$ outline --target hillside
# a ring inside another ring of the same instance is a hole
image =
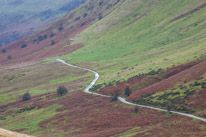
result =
[[[86,137],[127,136],[156,136],[160,137],[171,136],[206,136],[206,127],[204,122],[186,117],[182,116],[139,107],[138,112],[134,112],[134,107],[123,104],[118,101],[111,102],[111,98],[106,98],[83,93],[83,91],[89,84],[93,78],[93,74],[83,70],[66,66],[57,62],[52,61],[56,59],[63,59],[69,63],[84,67],[89,68],[98,72],[101,76],[91,91],[113,96],[117,94],[130,102],[187,113],[206,118],[206,105],[205,101],[206,81],[206,41],[205,37],[206,33],[206,0],[184,0],[180,1],[174,0],[89,0],[64,17],[41,30],[1,49],[0,58],[0,95],[0,127],[19,132],[39,136],[82,136]],[[69,90],[68,94],[62,97],[56,96],[56,89],[61,85],[65,85]],[[26,92],[30,92],[33,98],[26,102],[21,102],[21,96]],[[125,90],[128,86],[130,90],[130,95],[125,95]]]
[[[1,1],[0,10],[0,48],[2,45],[6,45],[38,30],[44,27],[67,14],[68,12],[74,9],[86,1],[87,0],[57,0],[59,1],[51,0],[43,0],[45,1],[37,0],[33,1],[23,0],[14,0],[6,1],[8,0],[3,0]]]
[[[3,64],[16,63],[34,60],[45,59],[43,58],[60,55],[72,52],[82,47],[83,43],[71,44],[71,38],[81,32],[93,23],[99,20],[104,16],[105,16],[122,3],[115,0],[111,1],[105,1],[99,6],[100,1],[87,1],[84,5],[79,7],[63,18],[55,22],[43,29],[24,38],[5,47],[0,48],[1,53],[0,54],[0,63]],[[11,57],[11,59],[8,59],[9,54]]]
[[[165,101],[165,100],[159,101],[160,104],[149,101],[138,100],[137,103],[145,103],[149,105],[155,105],[165,107],[167,103],[172,103],[177,102],[184,98],[204,89],[205,77],[206,70],[205,65],[205,43],[205,26],[206,24],[205,19],[206,7],[205,1],[182,1],[181,4],[176,1],[134,1],[126,1],[118,8],[99,22],[93,25],[82,33],[74,38],[74,43],[82,42],[86,46],[76,52],[57,58],[70,59],[69,62],[81,64],[85,62],[90,63],[90,67],[96,69],[102,76],[93,91],[95,91],[109,85],[117,85],[121,82],[126,81],[130,78],[135,77],[137,78],[136,85],[133,90],[134,94],[130,99],[135,100],[141,97],[148,96],[160,91],[172,90],[177,89],[178,86],[183,87],[187,86],[190,84],[199,82],[202,87],[186,88],[181,92],[174,94],[174,99]],[[176,105],[174,109],[187,112],[187,105],[180,105],[178,109]],[[204,107],[199,109],[204,112]],[[162,84],[154,84],[161,81]],[[190,93],[185,92],[191,89]],[[144,78],[144,82],[140,80]],[[194,112],[198,110],[190,110]]]

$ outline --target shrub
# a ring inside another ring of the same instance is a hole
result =
[[[61,31],[65,28],[63,28],[63,24],[61,23],[59,27],[59,31]]]
[[[50,37],[54,37],[55,35],[56,34],[52,33],[51,32]]]
[[[27,47],[27,44],[24,44],[20,47],[23,48]]]
[[[34,39],[33,42],[34,43],[38,40],[36,39]]]
[[[57,90],[57,94],[58,96],[62,96],[66,94],[68,92],[67,88],[63,86],[59,86]]]
[[[47,34],[45,34],[44,37],[44,39],[47,39]]]
[[[83,26],[87,23],[84,22],[80,25]]]
[[[130,88],[129,87],[128,85],[125,89],[125,94],[126,96],[130,96],[131,92]]]
[[[103,17],[103,15],[101,14],[99,14],[98,18],[100,21]]]
[[[6,53],[6,49],[2,49],[2,53]]]
[[[201,82],[201,87],[204,88],[206,88],[206,83],[204,81],[202,84]]]
[[[99,2],[99,6],[100,6],[104,3],[103,2],[104,1]]]
[[[195,92],[195,90],[191,90],[187,89],[184,93],[185,94],[188,96],[194,94]]]
[[[81,17],[78,17],[74,20],[76,21],[81,19]]]
[[[201,85],[202,84],[197,81],[195,81],[194,85],[197,86]]]
[[[86,13],[85,12],[83,17],[85,17],[89,14]]]
[[[168,104],[165,106],[167,107],[167,111],[170,113],[171,113],[172,105]]]
[[[31,99],[31,96],[29,92],[25,93],[22,97],[22,101],[27,101]]]
[[[16,114],[25,112],[26,111],[30,111],[36,108],[37,107],[33,106],[31,107],[27,107],[23,108],[16,112]]]
[[[51,45],[54,45],[55,43],[55,41],[53,39],[51,42]]]
[[[111,100],[113,102],[118,100],[119,92],[115,92],[112,97]]]
[[[10,60],[11,59],[11,55],[8,55],[8,59]]]
[[[134,107],[134,112],[137,113],[138,113],[139,109],[139,107],[137,106]]]
[[[43,38],[40,34],[40,36],[38,36],[38,40],[39,42],[43,40]]]

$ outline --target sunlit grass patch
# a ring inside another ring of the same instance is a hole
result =
[[[10,116],[6,117],[6,121],[4,120],[0,120],[0,123],[5,123],[5,125],[7,124],[9,125],[4,127],[10,130],[25,129],[23,132],[25,133],[29,133],[39,130],[43,129],[38,125],[38,124],[43,121],[57,114],[56,109],[60,107],[62,105],[56,104],[55,104],[51,106],[46,108],[38,109],[37,108],[33,110],[29,111],[25,111],[25,112]],[[10,124],[8,123],[12,123],[12,125]]]

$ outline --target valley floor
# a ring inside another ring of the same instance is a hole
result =
[[[88,83],[87,77],[81,84],[80,89],[73,87],[73,89],[78,89],[73,92],[69,92],[67,96],[59,98],[54,91],[47,93],[32,96],[32,100],[26,102],[16,101],[6,104],[0,106],[1,110],[0,114],[1,118],[0,122],[0,126],[8,129],[36,136],[46,136],[50,137],[55,136],[74,136],[78,137],[82,136],[87,137],[123,136],[156,136],[163,137],[172,135],[177,136],[204,136],[206,131],[205,123],[197,120],[173,114],[171,115],[167,113],[143,108],[139,108],[138,112],[134,114],[134,107],[123,104],[119,101],[115,102],[111,102],[111,99],[87,94],[82,91]],[[55,63],[43,64],[43,67],[52,65],[53,67],[43,73],[48,77],[52,69],[54,69],[60,64]],[[61,66],[64,71],[75,71],[77,70],[71,70],[74,68]],[[62,84],[66,84],[62,77],[54,83],[60,82]],[[75,80],[70,78],[68,85],[73,85]],[[36,71],[42,65],[37,64],[37,68],[32,71]],[[86,73],[82,73],[76,72],[81,75],[89,75]],[[50,87],[47,82],[43,87]],[[89,81],[91,81],[93,76],[89,76]],[[27,78],[27,74],[22,78]],[[13,79],[17,79],[20,77],[16,77]],[[15,71],[20,70],[16,69]]]

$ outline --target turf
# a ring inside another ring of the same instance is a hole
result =
[[[92,74],[85,72],[81,70],[72,70],[68,67],[64,65],[55,63],[50,63],[42,64],[38,63],[31,66],[23,67],[19,68],[11,69],[8,68],[3,71],[0,71],[1,75],[0,78],[1,82],[0,84],[3,88],[0,89],[0,103],[1,105],[21,100],[21,98],[24,93],[28,92],[33,96],[49,93],[55,92],[59,85],[65,85],[69,90],[71,92],[75,90],[82,89],[86,86],[87,82],[87,78],[88,80],[89,78],[88,83],[93,76],[92,75]],[[84,83],[86,84],[81,84]]]
[[[206,23],[205,18],[206,8],[202,8],[186,16],[172,22],[174,18],[201,5],[205,1],[200,1],[197,3],[192,0],[184,0],[180,2],[176,0],[172,1],[167,0],[165,1],[157,1],[149,0],[146,2],[142,0],[138,1],[134,0],[127,0],[120,7],[116,9],[110,14],[98,22],[94,24],[82,33],[79,35],[73,38],[74,43],[83,42],[85,46],[74,53],[55,58],[65,59],[72,63],[90,62],[98,65],[91,66],[103,75],[97,83],[109,82],[115,80],[125,80],[140,73],[144,73],[161,68],[165,69],[174,65],[182,64],[195,59],[205,54],[205,29]],[[126,70],[122,69],[126,67],[128,68]]]
[[[50,118],[56,114],[57,114],[56,109],[60,107],[62,105],[57,104],[53,104],[53,105],[44,109],[36,109],[22,113],[20,113],[10,116],[6,117],[6,120],[0,120],[0,125],[2,125],[6,128],[10,130],[23,129],[24,129],[23,133],[29,133],[31,134],[33,132],[38,131],[42,129],[38,124],[39,123],[42,121],[46,120],[46,119]],[[10,125],[8,126],[4,126],[8,124]],[[12,125],[10,124],[8,123],[12,123]]]

